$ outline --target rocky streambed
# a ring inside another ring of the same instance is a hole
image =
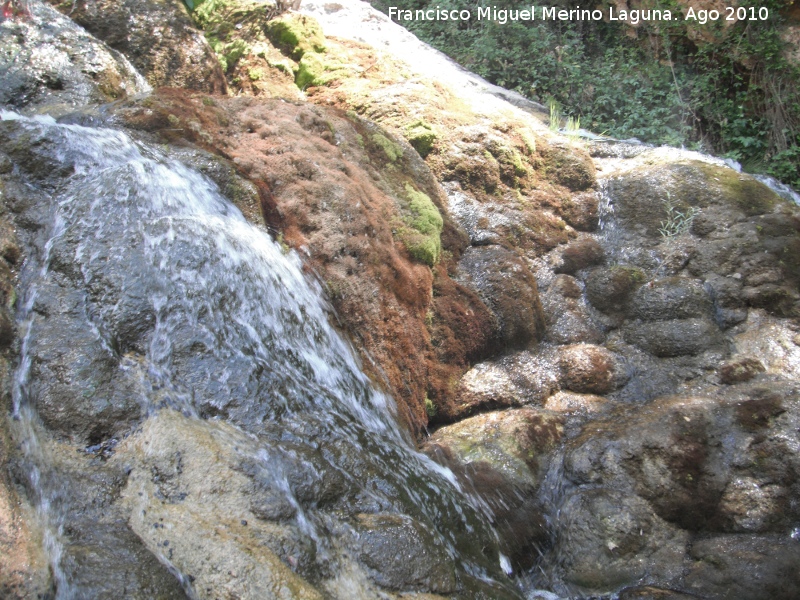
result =
[[[561,135],[550,131],[540,107],[464,72],[360,1],[344,5],[306,0],[297,12],[266,2],[208,0],[192,13],[176,1],[52,3],[30,0],[31,13],[1,21],[0,247],[3,422],[0,440],[0,592],[8,598],[795,598],[800,592],[800,321],[800,207],[722,161],[693,152]]]

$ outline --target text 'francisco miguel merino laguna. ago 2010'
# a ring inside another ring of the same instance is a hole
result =
[[[490,20],[502,24],[515,21],[553,20],[562,21],[598,21],[602,20],[627,22],[631,24],[636,24],[643,21],[671,21],[680,19],[697,21],[702,24],[712,21],[768,20],[770,11],[765,7],[727,7],[723,11],[713,10],[697,10],[689,7],[683,15],[664,9],[650,9],[616,10],[611,6],[606,12],[598,9],[559,9],[555,7],[538,7],[532,6],[528,9],[499,9],[495,7],[478,7],[476,11],[465,9],[458,9],[447,10],[439,8],[409,10],[391,6],[388,13],[390,18],[397,21],[468,21],[474,18],[481,21]]]

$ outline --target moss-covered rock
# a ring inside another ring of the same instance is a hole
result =
[[[431,125],[422,120],[418,120],[406,126],[404,133],[407,140],[423,158],[427,157],[433,148],[438,136]]]
[[[272,38],[282,38],[277,34],[273,36],[271,32],[274,23],[281,22],[292,23],[291,19],[283,17],[277,20],[271,20],[279,13],[280,9],[275,2],[260,2],[253,0],[204,0],[192,13],[195,22],[205,33],[209,43],[215,52],[224,71],[229,75],[231,84],[236,88],[245,87],[247,92],[252,92],[250,82],[264,80],[264,76],[254,79],[249,74],[260,67],[259,62],[266,67],[265,75],[271,66],[270,62],[280,63],[275,55],[282,56],[274,46],[279,46],[288,55],[293,56],[298,61],[303,52],[295,52],[297,45],[301,43],[296,36],[284,35],[281,47]],[[304,29],[300,27],[285,27],[304,39],[301,33],[312,27],[320,37],[319,28],[312,20],[308,19],[309,25]],[[297,67],[293,60],[291,65],[278,64],[278,70],[289,69],[293,74]],[[236,68],[240,61],[248,63],[240,73]]]
[[[611,313],[624,310],[629,299],[634,290],[645,281],[645,273],[637,267],[622,265],[616,265],[608,268],[599,268],[592,271],[586,281],[586,294],[592,305],[602,311]]]
[[[608,193],[614,204],[617,218],[627,228],[645,227],[648,236],[658,238],[667,223],[677,216],[684,216],[696,211],[701,218],[697,228],[692,228],[692,232],[705,235],[714,229],[716,223],[742,216],[756,216],[772,211],[782,200],[767,187],[748,175],[738,173],[732,169],[696,160],[653,165],[656,159],[642,169],[609,182]]]
[[[593,187],[596,182],[595,167],[589,155],[573,147],[568,147],[552,145],[544,152],[545,166],[548,176],[553,178],[557,182],[573,191],[581,191]]]
[[[294,14],[287,14],[269,22],[266,27],[267,34],[272,43],[298,61],[308,52],[323,53],[326,49],[325,39],[319,24],[313,19],[306,16]]]
[[[379,132],[374,132],[371,137],[372,141],[382,150],[386,157],[390,162],[394,162],[403,156],[403,148],[391,140],[383,134]]]

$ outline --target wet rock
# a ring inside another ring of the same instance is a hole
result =
[[[600,412],[607,409],[609,405],[609,401],[601,396],[590,394],[583,394],[570,392],[562,390],[554,394],[545,401],[544,406],[545,409],[553,412],[569,414],[591,414]]]
[[[106,0],[48,0],[52,5],[90,33],[127,57],[153,87],[170,86],[215,93],[225,93],[227,88],[224,74],[214,53],[202,33],[195,28],[182,2],[178,0],[128,0],[121,2]]]
[[[454,406],[443,416],[448,420],[458,419],[481,411],[541,402],[546,398],[558,387],[553,358],[546,354],[532,354],[528,352],[520,352],[497,360],[478,363],[461,378],[456,389]]]
[[[0,477],[0,597],[10,600],[21,600],[33,597],[45,597],[52,592],[51,588],[52,584],[47,555],[40,539],[40,533],[34,516],[35,512],[24,497],[20,497],[19,493],[9,479],[5,472]],[[5,467],[10,461],[6,423],[4,419],[0,424],[0,461]]]
[[[514,482],[521,488],[531,488],[535,486],[543,474],[546,463],[539,460],[559,442],[563,433],[563,418],[539,409],[525,407],[519,409],[481,414],[438,429],[426,443],[425,448],[430,449],[436,446],[447,447],[464,463],[486,462]]]
[[[225,438],[236,440],[242,452],[254,443],[232,427],[221,424],[207,426],[164,410],[157,417],[148,420],[140,433],[125,441],[119,451],[132,461],[133,470],[122,493],[123,503],[128,511],[130,526],[154,555],[166,558],[182,573],[191,577],[194,589],[203,590],[203,598],[231,594],[254,593],[267,598],[320,598],[319,593],[281,561],[277,553],[283,547],[299,566],[310,561],[304,554],[310,550],[292,541],[303,538],[293,528],[261,521],[250,512],[247,492],[250,488],[248,476],[233,468],[237,463],[233,447],[225,442]],[[165,475],[175,494],[164,496]],[[175,468],[176,456],[180,456],[180,469]]]
[[[605,334],[601,326],[593,319],[584,302],[567,299],[560,302],[554,301],[551,297],[547,297],[542,301],[548,326],[544,340],[557,344],[574,344],[578,343],[599,344],[605,340]]]
[[[751,531],[766,531],[773,527],[774,523],[780,520],[779,516],[789,502],[786,488],[780,485],[773,484],[760,478],[744,477],[733,478],[727,485],[720,500],[719,510],[728,520],[730,529],[734,531],[746,532]]]
[[[697,597],[694,595],[681,592],[676,590],[668,589],[652,586],[637,586],[625,588],[618,593],[619,600],[691,600]]]
[[[121,358],[109,350],[86,325],[81,317],[85,300],[84,295],[56,286],[43,286],[47,293],[42,297],[38,308],[49,317],[32,324],[30,338],[39,348],[31,363],[32,390],[34,394],[37,411],[46,425],[61,434],[90,445],[123,434],[142,417],[143,410],[137,399],[142,392],[137,376],[121,367]],[[136,362],[131,361],[129,366],[134,367]]]
[[[80,529],[78,523],[72,522],[70,531],[73,535],[62,556],[61,566],[69,583],[88,597],[106,600],[114,600],[124,590],[125,597],[137,600],[147,600],[153,598],[162,598],[166,600],[183,600],[189,598],[178,579],[150,552],[133,532],[116,524],[93,523],[85,522]]]
[[[623,332],[627,342],[638,346],[647,352],[658,357],[670,357],[690,355],[695,355],[711,348],[720,343],[721,339],[719,330],[715,324],[708,320],[693,318],[646,322],[636,321],[630,321],[625,324]]]
[[[569,445],[564,464],[568,478],[580,485],[601,486],[617,490],[630,490],[647,501],[659,517],[688,531],[741,531],[760,532],[783,531],[798,508],[790,497],[797,485],[796,474],[799,464],[796,456],[787,457],[784,442],[773,436],[797,437],[792,425],[800,418],[796,385],[773,382],[771,388],[754,385],[728,389],[725,396],[716,398],[679,396],[657,400],[645,408],[618,420],[622,414],[594,424]]]
[[[800,236],[797,230],[797,208],[779,197],[752,177],[701,160],[681,161],[659,156],[660,150],[648,151],[653,162],[645,168],[609,179],[605,189],[614,212],[614,235],[605,241],[613,246],[608,251],[612,256],[616,251],[628,256],[628,261],[649,269],[655,266],[646,264],[648,253],[651,259],[655,251],[660,257],[658,268],[670,274],[689,274],[708,283],[710,292],[715,298],[715,317],[720,326],[727,328],[745,320],[747,306],[762,308],[781,316],[793,316],[800,308],[800,300],[796,292],[800,261]],[[724,279],[738,279],[744,287],[738,290]],[[629,248],[644,248],[647,252],[633,257]],[[704,237],[699,244],[695,235]]]
[[[368,568],[371,577],[383,587],[400,590],[422,589],[438,593],[450,593],[456,590],[454,566],[445,546],[431,535],[422,525],[405,515],[387,514],[363,514],[358,516],[354,527],[358,533],[360,551],[359,558]]]
[[[604,312],[610,313],[624,310],[628,300],[636,288],[645,282],[645,275],[641,270],[635,267],[617,266],[608,268],[599,268],[592,271],[586,279],[586,294],[592,305]]]
[[[603,262],[605,255],[602,247],[594,238],[586,237],[571,243],[562,251],[561,256],[562,262],[560,266],[555,269],[555,273],[561,273],[574,274],[575,272],[590,266],[599,264]]]
[[[606,394],[624,385],[628,378],[622,365],[614,354],[603,347],[586,344],[579,344],[559,348],[559,364],[562,385],[573,392],[595,394]]]
[[[800,592],[800,548],[797,541],[786,536],[765,536],[732,535],[714,537],[696,541],[692,544],[691,553],[692,562],[685,578],[685,589],[702,597],[727,598],[746,598],[754,600],[789,600],[797,597]]]
[[[103,448],[80,448],[52,441],[38,425],[32,425],[38,429],[37,437],[26,441],[26,446],[34,445],[35,453],[20,452],[11,463],[15,478],[25,489],[27,495],[46,505],[50,519],[59,526],[56,550],[58,559],[52,576],[58,592],[109,600],[123,595],[135,599],[162,598],[175,600],[188,598],[181,583],[173,572],[146,548],[141,539],[128,528],[125,511],[120,511],[117,502],[126,481],[128,466],[115,461],[115,442]],[[53,546],[48,546],[48,560],[54,561]],[[50,460],[45,463],[37,458],[44,453]],[[44,532],[39,535],[52,535]]]
[[[463,486],[485,502],[494,516],[494,521],[501,535],[501,549],[511,560],[515,569],[529,568],[537,556],[535,548],[545,542],[547,537],[543,519],[543,510],[534,495],[549,463],[549,455],[563,436],[563,419],[559,415],[531,408],[481,414],[439,429],[423,446],[423,451],[438,462],[452,469]]]
[[[588,308],[587,304],[583,298],[583,287],[579,281],[570,275],[561,274],[556,276],[542,296],[542,304],[547,326],[546,330],[545,339],[556,344],[593,343],[602,343],[606,337],[600,325],[596,323]]]
[[[711,316],[711,301],[701,281],[675,277],[653,280],[638,288],[631,298],[630,313],[631,317],[646,321],[697,318]]]
[[[750,310],[746,321],[741,326],[742,331],[734,336],[733,340],[738,354],[742,356],[755,357],[764,365],[767,373],[793,379],[800,377],[800,344],[796,344],[793,340],[798,335],[791,322],[768,314],[760,310]]]
[[[16,329],[9,311],[4,305],[0,309],[0,350],[8,348],[12,343],[15,337]]]
[[[570,275],[561,274],[556,276],[548,289],[548,293],[553,293],[566,298],[578,299],[582,294],[582,287],[579,281]]]
[[[536,282],[525,263],[513,253],[498,246],[471,247],[464,254],[459,262],[457,280],[477,293],[494,314],[496,319],[497,334],[503,346],[509,348],[521,348],[541,339],[544,334],[544,318]]]
[[[407,488],[412,477],[402,475],[416,458],[407,453],[405,464],[390,446],[381,446],[381,452],[367,451],[345,432],[333,433],[324,421],[300,415],[276,427],[266,427],[260,435],[247,434],[228,423],[186,417],[174,411],[162,410],[118,446],[115,459],[132,469],[118,503],[130,525],[154,555],[165,558],[210,598],[254,589],[265,598],[313,598],[345,592],[377,596],[391,589],[436,593],[456,593],[467,588],[462,569],[454,563],[450,550],[480,555],[483,566],[500,574],[497,551],[474,516],[441,507],[441,501],[449,495],[450,484],[438,479],[422,487]],[[399,496],[410,491],[426,499],[407,501]],[[451,535],[466,528],[470,535]],[[387,460],[394,465],[385,474]],[[475,548],[475,539],[484,540]]]
[[[766,371],[764,365],[757,359],[750,357],[744,357],[737,360],[728,362],[722,365],[719,370],[720,381],[725,384],[732,384],[744,382],[751,380],[759,374]]]
[[[653,512],[648,503],[640,498],[610,489],[588,489],[572,493],[562,505],[556,527],[557,531],[553,557],[562,565],[564,580],[573,586],[594,592],[611,591],[645,578],[672,579],[680,574],[689,537],[687,533],[666,522]]]
[[[593,232],[597,229],[599,223],[598,210],[598,200],[597,193],[593,191],[587,191],[579,194],[574,194],[569,201],[565,203],[561,213],[563,218],[567,223],[578,231]]]
[[[749,175],[737,173],[731,169],[696,160],[676,162],[655,158],[656,165],[609,180],[606,190],[613,201],[616,216],[624,227],[631,230],[636,230],[637,225],[643,227],[646,236],[656,238],[661,235],[662,222],[669,222],[669,206],[673,206],[673,214],[689,215],[692,206],[699,210],[699,215],[712,216],[718,225],[724,222],[736,222],[740,215],[754,216],[770,212],[780,202],[777,195]]]
[[[741,322],[747,318],[747,309],[742,294],[743,285],[740,278],[726,277],[711,273],[707,278],[705,283],[712,299],[714,304],[714,318],[721,328],[728,328]]]
[[[800,298],[795,290],[785,286],[767,283],[766,284],[754,287],[745,287],[742,291],[742,296],[748,305],[758,308],[763,308],[774,314],[781,316],[793,316],[800,313],[798,311],[798,305]]]
[[[78,106],[118,99],[144,91],[146,85],[122,56],[88,34],[84,30],[40,0],[29,0],[30,18],[3,19],[0,24],[0,104],[19,110],[45,106],[49,112],[68,112]]]

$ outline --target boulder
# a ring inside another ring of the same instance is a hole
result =
[[[88,104],[99,104],[141,93],[147,89],[147,85],[123,56],[89,34],[83,29],[40,0],[29,0],[30,15],[0,20],[0,106],[30,112],[34,110],[63,114]]]
[[[645,274],[641,269],[630,266],[615,266],[607,268],[598,268],[591,271],[586,280],[586,296],[593,306],[606,313],[614,313],[624,311],[627,303],[634,290],[645,281]]]
[[[573,191],[583,191],[593,187],[596,183],[595,166],[588,154],[573,147],[569,147],[553,144],[544,152],[544,160],[550,175],[559,183]]]
[[[201,32],[195,28],[182,0],[125,0],[121,1],[105,0],[47,0],[56,8],[90,33],[127,58],[145,77],[152,87],[169,86],[220,94],[227,90],[224,73],[216,56]]]
[[[545,340],[556,344],[593,343],[602,343],[605,338],[605,334],[600,324],[595,321],[583,296],[584,287],[578,279],[566,274],[558,274],[553,280],[542,295],[542,304],[547,326]]]
[[[724,598],[747,598],[751,600],[789,600],[800,596],[800,549],[796,540],[785,536],[725,535],[699,540],[693,543],[690,556],[692,560],[684,581],[686,591],[703,597]]]
[[[551,560],[557,561],[564,581],[571,587],[588,593],[609,592],[642,580],[672,580],[681,574],[689,537],[687,533],[661,519],[643,499],[614,489],[603,488],[579,490],[569,494],[561,505],[556,527],[556,539]]]
[[[798,391],[792,383],[773,383],[769,388],[756,384],[729,388],[726,394],[717,398],[676,396],[658,400],[619,421],[612,417],[602,425],[597,423],[571,444],[564,459],[568,477],[579,484],[600,483],[619,489],[627,487],[650,502],[659,516],[686,529],[696,531],[745,531],[760,532],[779,531],[789,523],[798,508],[790,500],[793,489],[798,485],[794,474],[800,462],[793,456],[782,463],[784,442],[764,436],[788,434],[792,439],[798,434],[790,430],[798,415]],[[761,434],[755,443],[751,442],[754,432]]]
[[[677,277],[670,277],[651,281],[637,289],[631,298],[630,317],[647,321],[663,321],[667,320],[709,317],[711,313],[711,300],[701,281]]]
[[[544,334],[544,318],[536,281],[525,263],[514,253],[497,246],[471,247],[463,255],[458,265],[456,280],[477,293],[495,316],[497,336],[503,346],[510,349],[523,348],[540,340]]]
[[[570,243],[563,250],[561,254],[561,265],[555,269],[555,273],[563,273],[572,274],[587,267],[599,264],[603,262],[605,255],[602,246],[594,239],[590,237],[585,237]]]
[[[628,378],[624,368],[618,357],[603,347],[586,344],[578,344],[559,348],[559,366],[561,374],[561,383],[563,387],[573,392],[604,395],[624,385]]]
[[[623,331],[626,341],[639,347],[651,354],[658,357],[670,357],[690,355],[696,355],[720,344],[721,340],[720,332],[716,324],[707,319],[689,318],[685,319],[664,320],[647,322],[631,321],[626,322]]]
[[[575,229],[579,231],[592,232],[596,231],[599,223],[598,208],[599,203],[598,199],[598,195],[593,189],[579,193],[573,194],[569,200],[563,204],[562,212],[562,216],[567,223]]]
[[[372,578],[383,587],[398,590],[410,590],[419,589],[446,594],[456,591],[455,571],[452,559],[443,543],[432,536],[422,524],[405,515],[385,514],[359,514],[355,525],[360,549],[359,559],[371,572]]]
[[[492,361],[487,361],[476,364],[461,377],[456,388],[453,406],[442,416],[447,420],[462,418],[481,411],[540,403],[559,387],[554,358],[545,353],[535,354],[525,351]]]
[[[423,446],[423,451],[437,461],[453,470],[462,486],[477,497],[490,510],[501,539],[501,549],[510,559],[515,569],[528,569],[537,558],[536,548],[546,542],[547,535],[543,518],[543,508],[534,495],[547,469],[551,454],[563,436],[563,418],[557,414],[530,408],[521,409],[481,414],[439,429]]]

